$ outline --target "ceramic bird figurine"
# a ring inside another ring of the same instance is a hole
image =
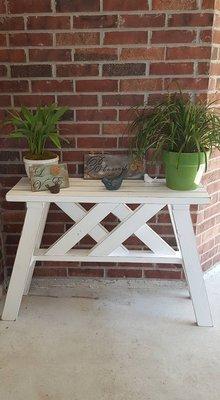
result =
[[[121,174],[117,176],[107,176],[102,178],[102,181],[105,186],[107,190],[115,190],[119,189],[126,174],[127,170],[127,168],[123,168]]]
[[[60,187],[59,183],[55,183],[55,184],[51,186],[47,185],[46,186],[50,192],[50,193],[55,194],[60,192]]]

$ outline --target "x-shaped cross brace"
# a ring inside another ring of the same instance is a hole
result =
[[[79,204],[58,203],[56,204],[77,223],[71,228],[54,244],[50,247],[46,253],[48,255],[61,255],[66,253],[88,233],[98,243],[91,250],[89,254],[92,256],[113,254],[116,250],[118,255],[128,254],[128,250],[122,244],[128,237],[134,234],[147,246],[154,252],[166,255],[174,255],[175,251],[154,231],[145,222],[148,220],[165,206],[156,204],[150,205],[146,204],[140,205],[134,212],[125,204],[100,203],[96,205],[88,212]],[[112,232],[108,232],[100,223],[111,211],[121,222]]]

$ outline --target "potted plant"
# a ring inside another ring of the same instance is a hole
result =
[[[144,157],[148,149],[154,148],[154,159],[161,155],[165,166],[165,174],[167,186],[172,189],[177,190],[189,190],[196,189],[200,183],[203,172],[207,169],[207,162],[210,154],[214,148],[220,149],[220,118],[211,108],[212,104],[194,103],[184,97],[181,91],[176,95],[168,95],[165,101],[158,104],[153,110],[149,110],[148,106],[136,107],[137,115],[130,127],[130,130],[133,135],[131,142],[131,149],[135,158],[139,159]]]
[[[59,156],[51,151],[46,150],[46,144],[50,142],[57,148],[61,149],[61,138],[58,131],[57,124],[67,110],[67,107],[58,107],[54,104],[52,104],[44,107],[40,106],[34,111],[23,106],[20,111],[9,112],[10,116],[6,123],[12,125],[14,130],[11,133],[9,137],[19,139],[25,139],[28,146],[28,151],[23,158],[27,175],[29,176],[29,170],[30,166],[38,164],[57,164],[59,160]]]

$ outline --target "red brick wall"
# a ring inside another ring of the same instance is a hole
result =
[[[60,155],[62,161],[67,162],[72,176],[82,175],[83,153],[91,151],[109,151],[119,153],[126,151],[127,141],[122,135],[130,117],[129,108],[146,100],[151,107],[168,89],[175,90],[176,86],[172,82],[177,80],[183,89],[192,99],[206,98],[209,82],[208,75],[211,51],[211,32],[213,20],[213,1],[203,0],[54,0],[0,0],[0,45],[0,110],[3,115],[6,108],[18,108],[23,104],[33,108],[40,104],[47,104],[54,101],[61,105],[68,105],[70,109],[60,126],[61,134],[67,136],[71,144],[65,146]],[[80,276],[109,276],[182,278],[182,270],[176,266],[138,265],[98,265],[54,263],[50,265],[39,265],[35,273],[39,275]],[[5,129],[0,135],[1,150],[0,157],[2,196],[25,172],[21,161],[25,148],[9,139]],[[4,213],[4,228],[6,239],[7,265],[11,267],[18,242],[25,210],[22,204],[13,204],[3,201]],[[69,227],[70,220],[54,207],[51,212],[44,239],[44,245],[50,244]],[[152,227],[163,235],[171,244],[175,244],[166,209],[151,221]],[[127,244],[134,247],[141,244],[132,237]],[[111,229],[114,219],[108,219],[105,225]],[[152,173],[161,173],[158,166]],[[196,209],[192,217],[196,223]],[[89,245],[89,237],[83,243]]]
[[[204,177],[203,182],[206,186],[211,198],[210,204],[203,207],[199,207],[196,230],[198,243],[198,248],[201,255],[201,262],[204,270],[208,269],[220,262],[220,152],[215,151],[209,163],[209,170]],[[219,113],[220,104],[219,87],[220,64],[219,66],[220,48],[220,2],[216,0],[215,7],[215,12],[213,24],[213,29],[212,52],[210,66],[210,75],[208,95],[208,101],[215,101],[214,106]]]

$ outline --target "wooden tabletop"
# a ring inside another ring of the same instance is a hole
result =
[[[102,182],[98,180],[85,180],[82,178],[70,178],[70,188],[62,189],[59,194],[51,194],[49,191],[33,192],[32,193],[28,178],[23,178],[7,193],[6,198],[8,201],[21,202],[72,202],[95,203],[99,203],[103,202],[114,203],[122,202],[127,203],[155,203],[178,204],[207,204],[210,198],[206,190],[201,185],[197,190],[189,191],[178,191],[172,190],[166,187],[165,183],[147,184],[141,180],[124,180],[120,189],[115,191],[106,190]]]

